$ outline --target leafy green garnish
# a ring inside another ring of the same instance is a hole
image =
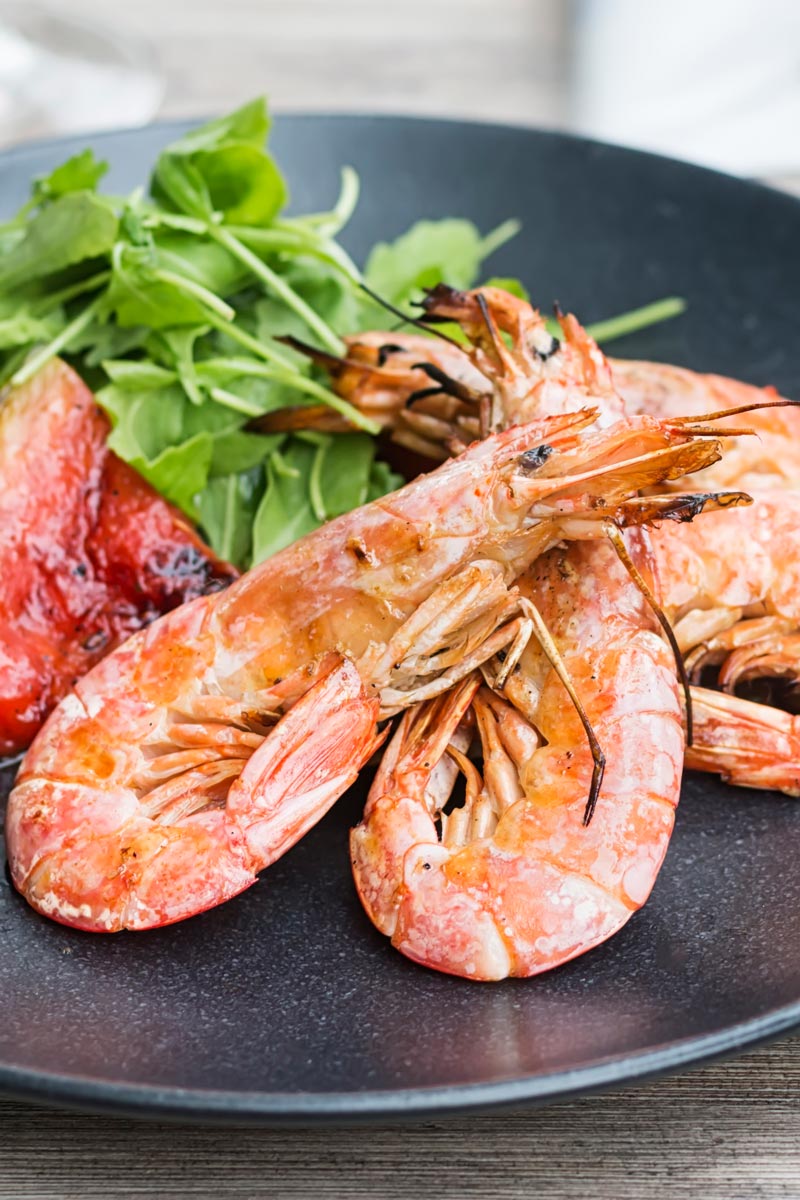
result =
[[[252,561],[252,527],[263,489],[263,469],[256,467],[211,478],[198,497],[199,514],[201,523],[210,543],[220,557],[230,562],[245,565]]]
[[[264,99],[257,99],[178,138],[157,157],[148,186],[123,197],[102,196],[97,188],[107,168],[87,149],[34,181],[28,202],[0,230],[0,382],[23,383],[55,354],[64,354],[86,378],[112,422],[111,448],[202,527],[216,552],[245,568],[324,521],[399,486],[399,477],[375,457],[374,424],[332,391],[311,361],[282,342],[288,334],[339,355],[344,335],[368,328],[394,328],[397,320],[361,288],[362,274],[335,238],[355,209],[359,181],[352,168],[343,168],[340,195],[328,212],[285,216],[289,189],[266,144],[271,123]],[[421,220],[393,242],[374,246],[363,275],[368,288],[404,311],[441,280],[462,288],[473,286],[487,257],[518,230],[513,220],[484,235],[469,220]],[[360,432],[341,434],[262,435],[247,427],[252,419],[277,408],[305,403],[330,405]],[[598,326],[605,339],[677,312],[673,300]],[[491,281],[524,297],[522,284],[504,279]]]
[[[23,285],[46,276],[51,276],[75,264],[109,255],[117,237],[118,220],[109,204],[89,192],[81,191],[58,196],[43,207],[27,222],[23,236],[0,260],[0,291],[6,295]]]
[[[369,254],[364,273],[365,281],[373,291],[400,308],[419,298],[423,291],[445,280],[455,288],[467,288],[476,281],[481,265],[487,257],[518,232],[519,226],[516,221],[508,221],[483,238],[471,222],[457,218],[437,221],[420,220],[392,243],[378,243]]]
[[[315,433],[303,433],[290,438],[280,451],[274,452],[268,463],[266,486],[253,522],[252,558],[254,563],[262,561],[324,522],[400,486],[403,481],[384,464],[375,464],[375,440],[361,434],[326,435]]]
[[[68,159],[56,168],[48,175],[38,177],[33,183],[33,199],[35,203],[65,195],[71,192],[95,191],[99,182],[108,171],[108,164],[102,161],[96,161],[92,149],[87,149]]]

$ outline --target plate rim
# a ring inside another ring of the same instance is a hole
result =
[[[638,1054],[608,1057],[585,1067],[486,1083],[341,1092],[250,1092],[194,1088],[188,1089],[98,1081],[78,1075],[59,1075],[0,1065],[0,1095],[49,1106],[152,1120],[217,1125],[252,1125],[273,1126],[420,1121],[433,1116],[455,1116],[518,1106],[530,1108],[573,1099],[619,1086],[634,1086],[688,1067],[699,1067],[773,1041],[782,1035],[800,1029],[800,1000],[703,1037],[687,1037]]]
[[[737,175],[689,160],[574,132],[535,124],[504,122],[476,117],[461,118],[434,114],[414,113],[401,111],[370,113],[362,109],[322,110],[317,111],[298,108],[269,109],[271,135],[276,123],[297,120],[331,121],[350,120],[384,123],[399,121],[420,125],[439,125],[501,133],[510,132],[589,148],[597,151],[618,153],[630,158],[666,164],[789,202],[789,207],[800,207],[800,196],[755,177]],[[221,116],[219,112],[200,112],[193,115],[166,118],[129,126],[95,129],[60,136],[29,139],[0,148],[0,168],[9,160],[84,142],[95,143],[116,138],[162,130],[184,131]]]
[[[0,1063],[0,1095],[40,1105],[153,1120],[207,1124],[278,1126],[420,1120],[436,1115],[450,1116],[517,1105],[529,1107],[570,1099],[622,1085],[634,1085],[689,1067],[700,1066],[764,1044],[800,1028],[800,998],[790,1003],[712,1033],[678,1039],[635,1054],[610,1056],[582,1067],[483,1083],[339,1092],[267,1092],[165,1087],[97,1080],[78,1074],[54,1074]],[[320,122],[356,120],[382,124],[401,122],[526,136],[670,166],[781,202],[791,211],[800,212],[800,197],[769,184],[670,156],[537,125],[403,112],[369,113],[362,110],[320,111],[281,108],[270,113],[275,121],[311,120]],[[95,145],[123,137],[189,129],[210,118],[200,114],[129,126],[30,140],[0,148],[0,168],[22,165],[26,158],[88,144]]]

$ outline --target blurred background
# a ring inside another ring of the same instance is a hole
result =
[[[800,176],[800,5],[797,0],[672,0],[668,5],[637,0],[137,0],[129,5],[106,0],[0,0],[0,145],[35,136],[142,123],[157,116],[199,115],[222,110],[260,91],[267,91],[274,109],[401,111],[456,116],[574,130],[798,187]]]

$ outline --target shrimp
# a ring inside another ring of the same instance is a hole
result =
[[[431,293],[425,305],[435,321],[448,318],[460,321],[470,337],[486,346],[487,334],[475,302],[479,294],[500,330],[510,335],[517,355],[536,363],[536,391],[502,397],[499,425],[526,419],[533,412],[563,411],[570,398],[568,385],[587,384],[587,367],[591,369],[594,397],[603,396],[605,412],[614,416],[647,414],[664,420],[688,416],[697,418],[720,411],[748,409],[747,425],[758,437],[726,439],[724,457],[692,480],[692,487],[701,490],[800,489],[800,412],[770,387],[758,387],[714,374],[704,374],[667,364],[606,358],[572,315],[560,315],[562,338],[553,337],[537,310],[498,288],[485,288],[476,293],[459,293],[441,286]],[[457,425],[470,439],[479,436],[476,405],[481,396],[495,393],[494,385],[481,368],[485,363],[449,341],[394,331],[361,333],[347,338],[347,358],[343,361],[313,352],[331,372],[336,391],[391,430],[395,441],[436,459],[443,458],[444,421]],[[408,420],[406,405],[412,400],[416,419]],[[679,479],[671,486],[684,491],[688,481]],[[276,428],[282,427],[279,415],[269,414]],[[727,425],[722,418],[720,435]]]
[[[720,451],[713,441],[650,419],[593,433],[594,411],[586,410],[502,432],[390,496],[331,522],[246,574],[225,592],[194,599],[135,635],[80,680],[49,718],[24,759],[7,808],[7,844],[13,882],[35,909],[63,923],[91,931],[142,929],[181,920],[238,894],[328,810],[380,743],[379,720],[447,689],[504,648],[511,650],[525,630],[512,580],[542,552],[565,537],[601,537],[608,520],[622,527],[648,518],[635,496],[639,488],[709,464]]]
[[[694,528],[690,539],[677,536],[670,527],[661,528],[655,545],[660,595],[692,680],[699,684],[711,672],[723,694],[697,687],[692,689],[696,726],[695,745],[687,750],[687,766],[719,772],[727,781],[743,786],[776,788],[792,795],[800,795],[800,724],[798,718],[764,703],[751,703],[734,694],[737,688],[758,681],[762,694],[770,680],[790,694],[798,688],[800,665],[800,493],[781,491],[757,492],[752,507],[735,513],[735,521],[720,520],[713,512]]]
[[[696,738],[685,754],[687,767],[720,774],[726,782],[800,796],[800,721],[770,701],[793,702],[800,687],[800,602],[797,598],[800,566],[800,411],[793,407],[769,407],[747,416],[759,438],[736,442],[721,461],[700,473],[699,479],[713,487],[742,486],[753,494],[755,503],[749,511],[732,513],[730,522],[720,522],[713,516],[679,542],[667,528],[655,540],[656,562],[665,609],[671,617],[691,677],[698,682],[710,674],[721,692],[698,686],[691,688]],[[611,368],[629,411],[660,415],[695,414],[705,408],[776,401],[774,388],[759,389],[721,376],[703,375],[662,364],[615,361]],[[761,702],[755,703],[735,693],[741,688],[753,690]]]
[[[667,364],[611,359],[610,364],[615,386],[623,399],[626,411],[633,414],[646,413],[663,419],[754,406],[746,421],[757,437],[726,442],[726,451],[721,461],[693,480],[693,486],[712,489],[741,488],[748,490],[800,489],[800,410],[784,401],[772,387],[760,388],[718,375],[702,374]]]
[[[549,551],[518,583],[523,603],[534,603],[560,650],[601,744],[613,745],[597,810],[588,828],[582,823],[592,761],[575,714],[564,709],[562,682],[539,644],[532,638],[500,695],[486,687],[476,673],[448,695],[404,714],[370,791],[363,820],[351,834],[351,857],[357,890],[369,917],[404,955],[431,968],[477,980],[533,975],[560,965],[612,936],[647,899],[667,849],[680,792],[683,740],[674,666],[666,644],[652,630],[652,615],[608,545],[582,543]],[[454,762],[466,776],[463,806],[446,806]],[[472,717],[484,759],[482,771],[464,755]]]
[[[484,688],[478,671],[447,696],[404,714],[370,792],[363,820],[351,835],[351,858],[357,891],[370,918],[403,954],[435,969],[483,981],[533,975],[559,965],[611,937],[646,900],[666,853],[680,791],[683,743],[675,664],[664,642],[656,634],[650,600],[623,569],[629,563],[635,580],[650,552],[646,534],[639,529],[627,545],[576,543],[542,557],[517,580],[521,608],[536,634],[521,653],[483,664]],[[573,319],[565,318],[565,369],[557,374],[551,364],[556,351],[535,313],[501,294],[458,294],[439,288],[426,303],[439,316],[457,319],[471,340],[470,361],[494,387],[480,417],[488,427],[527,417],[531,410],[560,412],[595,395],[604,421],[613,422],[622,406],[603,358]],[[482,774],[463,753],[470,720],[478,732],[484,764]],[[465,803],[447,812],[453,762],[465,775]],[[614,752],[598,772],[597,747],[614,744]],[[564,712],[564,686],[575,702],[575,711]],[[510,348],[499,333],[511,334]]]
[[[477,398],[487,393],[498,358],[503,364],[503,387],[496,405],[497,419],[525,419],[543,411],[563,411],[593,393],[609,420],[626,410],[667,418],[717,416],[720,408],[746,409],[748,424],[759,438],[726,438],[724,458],[692,478],[693,485],[742,487],[756,493],[756,507],[712,516],[688,528],[654,530],[648,566],[660,581],[665,615],[681,625],[675,632],[696,685],[709,666],[720,667],[718,681],[726,696],[694,686],[691,709],[698,714],[693,746],[687,747],[687,766],[720,772],[730,781],[798,793],[800,743],[790,716],[765,704],[756,707],[732,693],[741,684],[776,679],[795,691],[800,681],[800,605],[794,604],[796,563],[800,561],[800,510],[789,492],[800,479],[800,412],[770,390],[660,364],[607,361],[573,316],[561,317],[563,339],[549,346],[543,320],[529,305],[494,289],[462,294],[440,287],[431,293],[424,307],[436,317],[459,318],[479,345],[471,355],[430,339],[429,357],[440,376],[447,368],[472,389],[472,415],[456,414],[443,377],[439,393],[418,398],[423,376],[420,358],[414,378],[408,376],[408,361],[425,350],[417,336],[403,352],[403,335],[393,334],[395,345],[381,349],[383,389],[395,354],[405,359],[404,370],[397,376],[396,439],[423,453],[433,441],[452,446],[462,434],[468,419],[475,432]],[[508,351],[491,334],[492,323],[513,338]],[[713,427],[740,433],[728,417]],[[370,346],[380,345],[379,335],[367,335]],[[685,478],[669,486],[686,486]],[[358,405],[358,394],[346,394]]]

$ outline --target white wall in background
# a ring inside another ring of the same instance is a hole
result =
[[[578,0],[574,3],[572,106],[574,127],[592,135],[707,163],[734,172],[760,174],[800,169],[800,0]]]

